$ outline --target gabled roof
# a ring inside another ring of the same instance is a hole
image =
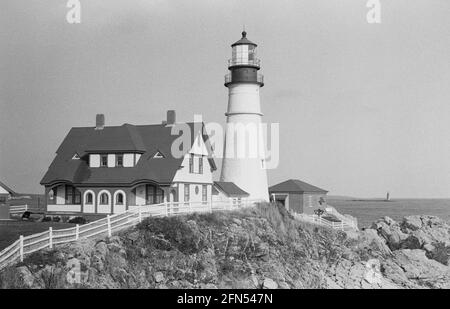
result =
[[[67,182],[79,185],[111,184],[126,185],[133,185],[142,181],[148,181],[163,184],[171,183],[184,158],[173,158],[171,150],[172,144],[182,133],[171,135],[172,127],[163,124],[149,125],[135,125],[125,124],[121,126],[105,127],[101,130],[97,130],[93,127],[79,127],[71,129],[58,149],[55,158],[41,181],[41,185],[48,185],[60,182]],[[124,152],[142,154],[136,166],[119,168],[88,168],[87,153],[103,153]],[[197,135],[201,134],[206,143],[209,137],[204,134],[204,123],[186,123],[191,130],[191,147]],[[151,158],[158,151],[162,152],[166,157],[156,160]],[[212,168],[216,169],[211,153],[208,159]],[[80,160],[71,159],[76,152],[80,156]],[[184,153],[189,152],[190,148],[183,149]]]
[[[242,189],[232,182],[219,182],[217,181],[213,183],[217,189],[221,191],[229,197],[248,197],[249,195],[250,194],[243,190]]]
[[[12,195],[16,195],[16,192],[9,188],[7,185],[0,181],[0,188],[1,186],[4,190],[8,191],[8,193]]]
[[[269,188],[269,192],[274,192],[272,193],[281,192],[279,193],[284,192],[288,193],[293,192],[297,193],[314,192],[326,193],[329,192],[325,190],[314,186],[296,179],[291,179],[286,181],[285,181],[276,185],[272,186]]]

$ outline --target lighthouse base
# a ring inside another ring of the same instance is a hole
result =
[[[249,199],[269,201],[267,177],[266,169],[263,168],[262,160],[254,158],[251,159],[247,158],[236,159],[232,158],[224,158],[222,165],[222,172],[220,180],[226,182],[232,182],[249,194]]]

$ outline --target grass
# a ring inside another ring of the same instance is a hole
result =
[[[0,251],[15,241],[19,239],[20,235],[26,236],[37,233],[43,232],[47,230],[51,227],[54,229],[62,229],[71,227],[76,225],[74,224],[65,223],[47,222],[39,222],[17,221],[0,221]]]

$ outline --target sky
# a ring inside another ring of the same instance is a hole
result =
[[[0,179],[18,192],[35,193],[44,192],[39,183],[55,155],[56,150],[72,126],[94,126],[96,113],[105,113],[106,125],[161,123],[168,109],[176,109],[178,121],[192,121],[194,114],[202,114],[204,121],[224,124],[228,93],[222,82],[231,53],[230,44],[240,39],[244,24],[249,39],[257,43],[265,85],[260,92],[264,122],[280,124],[280,165],[268,173],[270,186],[293,177],[329,190],[330,194],[363,197],[383,197],[389,190],[392,197],[450,197],[450,2],[446,0],[381,0],[381,24],[368,24],[366,0],[88,0],[81,0],[81,24],[69,24],[66,20],[67,0],[1,0],[0,5]]]

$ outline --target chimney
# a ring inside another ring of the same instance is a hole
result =
[[[104,128],[105,124],[105,119],[104,114],[97,114],[96,117],[96,125],[95,130],[102,130]]]
[[[174,125],[176,122],[176,114],[175,110],[168,110],[167,112],[167,116],[166,125]]]

